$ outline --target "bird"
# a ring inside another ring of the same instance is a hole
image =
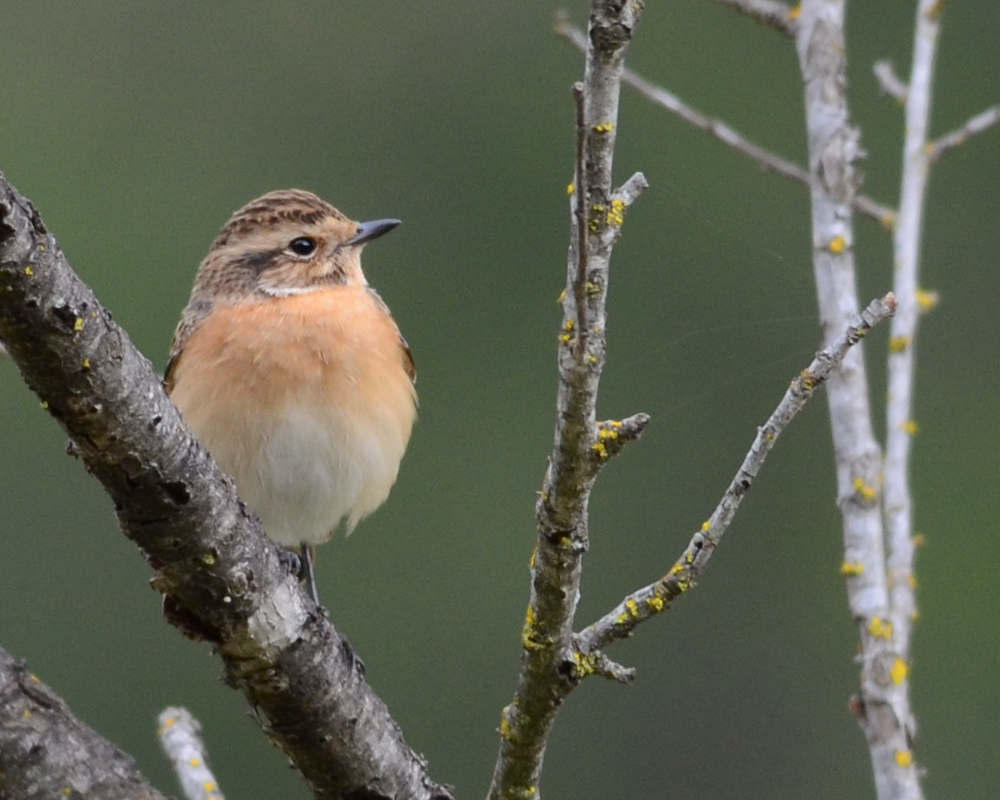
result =
[[[363,247],[401,224],[395,218],[356,223],[314,193],[298,189],[269,192],[238,209],[220,231],[197,271],[189,301],[175,330],[164,380],[166,389],[190,428],[234,483],[240,496],[260,520],[266,536],[296,554],[297,569],[313,601],[319,604],[314,568],[316,545],[329,541],[342,524],[347,534],[387,499],[411,435],[417,412],[416,371],[412,355],[387,305],[365,279],[360,260]]]

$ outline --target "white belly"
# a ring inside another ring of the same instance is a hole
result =
[[[348,534],[357,523],[384,502],[396,478],[405,443],[369,425],[362,427],[342,413],[327,408],[320,419],[301,408],[288,408],[273,420],[256,453],[246,451],[229,453],[223,443],[213,449],[212,442],[205,442],[222,466],[233,475],[241,495],[259,516],[269,537],[286,546],[323,543],[330,538],[341,521],[346,518]]]
[[[259,517],[268,536],[285,547],[327,542],[343,519],[348,531],[385,501],[397,475],[407,438],[392,419],[381,419],[377,406],[363,423],[344,410],[319,407],[309,411],[302,407],[289,406],[279,411],[212,407],[206,404],[188,413],[188,422],[221,466],[235,481],[240,495]]]

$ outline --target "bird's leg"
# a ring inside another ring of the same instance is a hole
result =
[[[323,614],[328,613],[320,605],[314,571],[315,553],[315,547],[302,542],[300,549],[300,561],[301,565],[299,575],[301,580],[305,582],[307,591]],[[340,644],[346,659],[351,666],[361,676],[365,676],[365,663],[358,657],[346,638],[341,637]]]
[[[307,591],[318,607],[320,604],[314,571],[315,551],[314,546],[302,542],[301,549],[301,567],[300,578],[305,581]]]

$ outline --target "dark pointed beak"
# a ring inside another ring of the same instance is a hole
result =
[[[355,246],[362,245],[387,233],[396,227],[400,224],[400,220],[394,219],[381,219],[377,220],[369,221],[359,223],[357,231],[355,235],[345,242],[343,246]]]

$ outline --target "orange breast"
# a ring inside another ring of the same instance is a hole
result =
[[[284,544],[313,543],[327,539],[342,517],[350,528],[384,501],[396,476],[415,416],[415,395],[396,326],[363,286],[337,287],[258,303],[216,307],[188,339],[174,370],[172,397],[190,425],[226,471],[234,477],[241,495],[259,515],[269,536]]]

